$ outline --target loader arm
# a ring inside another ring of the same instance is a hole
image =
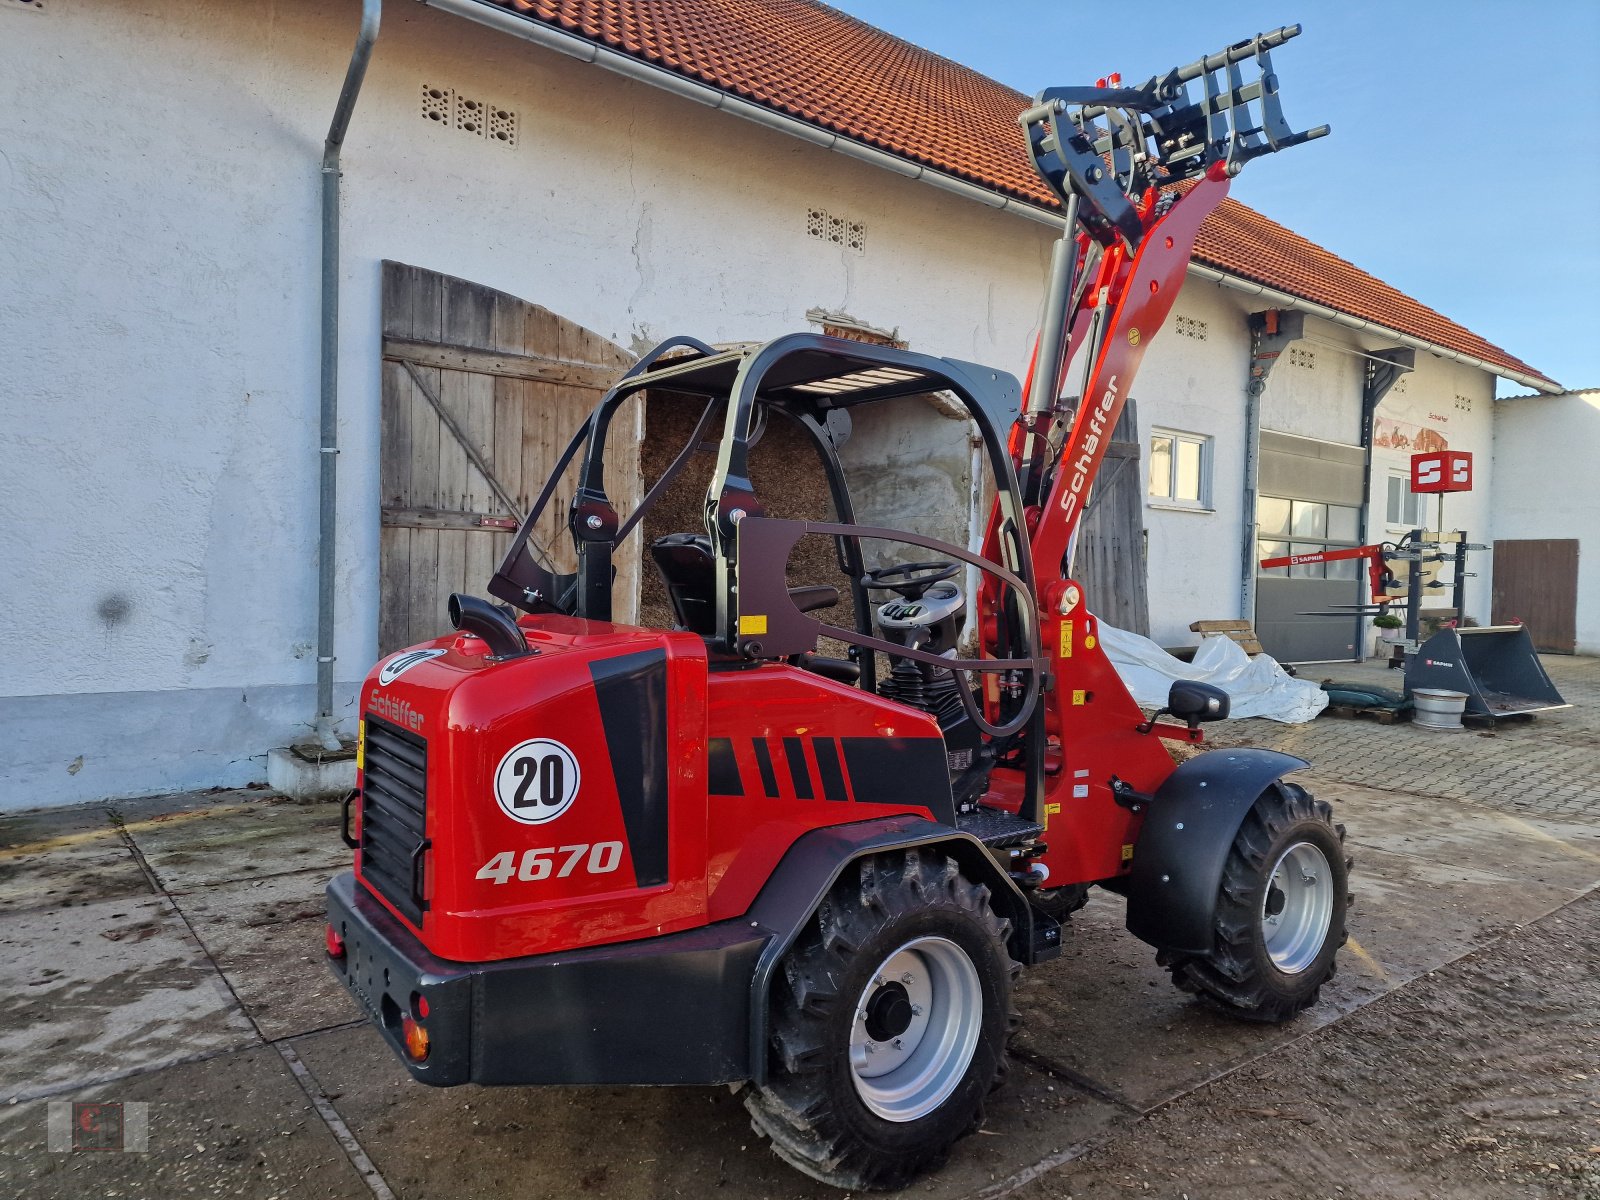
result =
[[[1035,169],[1061,201],[1065,228],[1054,250],[1041,327],[1025,387],[1025,402],[1008,441],[1021,488],[1034,575],[1043,602],[1051,582],[1067,578],[1074,541],[1110,440],[1149,344],[1165,323],[1181,289],[1201,225],[1227,197],[1232,177],[1252,159],[1327,135],[1326,125],[1295,133],[1284,120],[1269,51],[1300,34],[1298,24],[1248,39],[1129,88],[1115,75],[1094,86],[1048,89],[1019,117]],[[983,601],[985,650],[1003,654],[998,590],[986,583]],[[998,554],[999,513],[992,513],[985,539],[985,555]],[[1069,366],[1079,373],[1076,387],[1064,385]],[[1256,78],[1246,82],[1243,70],[1253,61]]]

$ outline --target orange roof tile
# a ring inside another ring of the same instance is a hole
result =
[[[510,10],[841,135],[1040,207],[1057,206],[1030,166],[1016,118],[1031,99],[972,70],[812,0],[490,0]],[[1202,227],[1196,258],[1222,270],[1456,351],[1553,383],[1526,363],[1362,270],[1234,200],[1227,201]]]

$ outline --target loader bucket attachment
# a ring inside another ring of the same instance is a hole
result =
[[[1462,692],[1468,697],[1465,712],[1500,718],[1569,706],[1555,688],[1538,657],[1527,629],[1521,625],[1443,629],[1429,638],[1411,658],[1404,673],[1407,695],[1417,688],[1434,688]]]

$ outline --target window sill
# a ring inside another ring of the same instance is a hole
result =
[[[1158,511],[1200,514],[1215,514],[1216,510],[1212,507],[1208,506],[1147,499],[1146,504],[1148,508]]]

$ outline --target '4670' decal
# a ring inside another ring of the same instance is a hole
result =
[[[503,885],[514,878],[524,882],[532,882],[552,877],[565,878],[577,873],[600,875],[615,872],[621,863],[623,844],[620,840],[528,849],[522,853],[519,862],[515,851],[504,851],[496,854],[478,870],[475,878]]]

